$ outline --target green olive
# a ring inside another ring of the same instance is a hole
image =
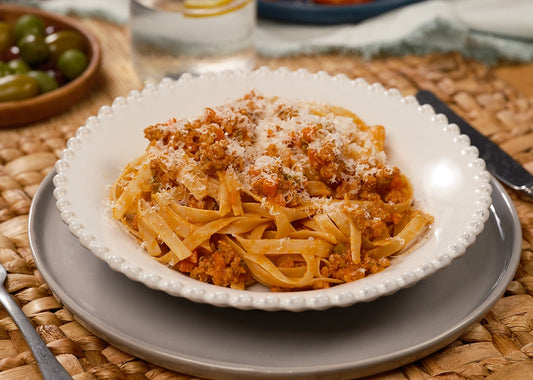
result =
[[[57,89],[59,87],[57,81],[51,76],[47,73],[43,71],[39,70],[32,70],[27,73],[27,75],[37,80],[39,87],[39,93],[46,93],[53,90]]]
[[[0,102],[22,100],[36,96],[39,92],[39,86],[37,80],[25,74],[12,74],[0,78]]]
[[[13,46],[14,40],[13,32],[11,26],[8,22],[4,21],[0,21],[0,54],[1,54],[7,51],[12,44]]]
[[[83,52],[86,50],[86,41],[84,37],[79,33],[73,30],[62,30],[51,34],[45,37],[45,41],[48,45],[51,57],[54,62],[58,60],[62,53],[70,49],[75,49],[79,50]]]
[[[37,35],[44,35],[45,31],[44,21],[39,17],[33,14],[24,14],[18,18],[14,26],[14,36],[16,41],[17,41],[26,35],[32,34]]]
[[[9,74],[12,74],[12,72],[7,62],[0,61],[0,77],[2,77]]]
[[[49,53],[48,46],[45,41],[43,36],[30,34],[24,36],[18,41],[17,45],[20,50],[20,57],[27,63],[31,65],[43,62],[49,58]]]
[[[57,65],[59,69],[65,77],[69,79],[73,79],[79,76],[84,71],[88,64],[88,60],[86,55],[82,52],[76,49],[70,49],[61,54],[58,60]]]
[[[20,58],[18,59],[14,59],[8,62],[7,64],[12,73],[17,74],[21,74],[26,73],[31,70],[30,66],[25,62],[21,59]]]

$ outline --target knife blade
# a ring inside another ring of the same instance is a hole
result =
[[[415,96],[418,101],[421,105],[427,104],[431,105],[437,114],[443,114],[447,117],[450,124],[456,124],[459,128],[462,134],[466,135],[471,139],[471,144],[479,149],[479,156],[485,161],[487,170],[497,179],[513,189],[524,192],[533,197],[533,176],[518,162],[488,138],[482,134],[469,124],[452,110],[432,92],[425,90],[420,90]]]

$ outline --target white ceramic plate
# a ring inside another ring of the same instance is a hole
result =
[[[233,380],[352,380],[396,368],[425,357],[453,342],[468,328],[485,316],[506,290],[520,262],[522,241],[520,223],[512,201],[501,184],[493,180],[492,205],[484,230],[461,257],[453,261],[451,265],[414,286],[371,302],[362,302],[350,307],[297,313],[221,308],[177,298],[130,280],[82,247],[61,220],[55,205],[51,173],[43,181],[33,199],[29,215],[29,240],[37,268],[51,290],[82,325],[107,342],[135,356],[161,366],[201,378]]]
[[[62,219],[81,243],[115,270],[150,287],[197,302],[242,309],[283,310],[299,311],[311,309],[320,310],[336,306],[345,307],[361,301],[370,301],[409,286],[449,265],[452,260],[464,254],[482,230],[488,217],[491,200],[490,176],[475,147],[471,146],[467,137],[459,134],[457,126],[448,124],[446,117],[435,114],[430,106],[420,106],[414,97],[404,97],[395,89],[386,90],[381,84],[369,84],[362,79],[350,80],[344,76],[330,76],[323,72],[313,73],[303,70],[293,71],[262,68],[252,72],[229,73],[196,77],[185,75],[176,81],[165,79],[157,85],[147,86],[142,92],[133,91],[125,98],[119,97],[109,106],[102,107],[96,116],[90,117],[70,141],[56,165],[57,174],[54,178],[56,203]],[[428,237],[416,249],[402,256],[384,271],[357,281],[327,289],[285,293],[272,293],[261,287],[243,291],[214,286],[197,281],[164,266],[153,259],[110,217],[107,202],[108,189],[128,162],[141,155],[147,144],[142,130],[150,124],[165,121],[172,117],[197,117],[205,107],[218,105],[241,96],[252,89],[266,96],[278,95],[306,101],[324,101],[352,110],[369,124],[384,124],[387,134],[386,150],[391,162],[396,165],[412,180],[418,204],[436,218]]]

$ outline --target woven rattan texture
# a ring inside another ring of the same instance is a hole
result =
[[[46,174],[51,170],[67,140],[90,115],[96,114],[101,106],[110,104],[116,96],[125,96],[130,90],[141,88],[130,64],[126,29],[95,20],[82,20],[99,37],[103,47],[103,63],[98,85],[85,100],[63,114],[46,121],[15,129],[0,130],[0,260],[9,271],[5,286],[21,306],[47,344],[74,379],[188,379],[192,377],[166,370],[122,352],[84,329],[52,295],[36,269],[29,246],[27,231],[28,212],[33,195]],[[301,57],[279,60],[262,60],[258,63],[276,67],[283,65],[292,68],[304,67],[312,71],[322,69],[334,74],[343,73],[350,77],[362,77],[371,82],[380,82],[387,87],[396,87],[405,95],[413,94],[419,87],[433,90],[459,113],[533,171],[533,101],[496,76],[492,69],[454,54],[445,55],[415,56],[364,61],[350,56]],[[482,320],[474,324],[456,341],[445,348],[421,360],[388,373],[372,376],[373,380],[472,379],[533,379],[533,248],[533,203],[512,193],[523,228],[523,246],[521,263],[514,279],[505,294]],[[41,379],[34,359],[18,329],[4,309],[0,307],[0,379]]]

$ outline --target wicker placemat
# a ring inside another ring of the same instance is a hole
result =
[[[188,379],[192,377],[166,370],[125,353],[93,335],[74,320],[73,316],[53,297],[37,271],[29,247],[27,232],[28,212],[33,195],[46,174],[51,170],[67,140],[84,121],[118,96],[126,96],[130,90],[142,88],[130,64],[127,29],[96,20],[82,20],[103,42],[103,63],[100,78],[94,91],[69,111],[49,120],[20,128],[0,130],[0,260],[8,269],[7,289],[21,305],[53,352],[75,379]],[[380,82],[387,87],[397,87],[404,95],[413,94],[418,87],[432,90],[445,100],[459,113],[533,171],[533,102],[496,76],[492,69],[456,54],[386,58],[367,62],[351,56],[330,56],[290,58],[279,60],[259,60],[258,65],[304,67],[312,71],[322,69],[334,74],[343,73],[350,77],[362,77],[371,82]],[[472,325],[459,339],[445,348],[421,360],[385,374],[373,376],[373,380],[472,379],[533,379],[533,251],[533,203],[511,192],[523,226],[523,247],[521,263],[514,279],[505,294],[481,321]],[[18,329],[4,309],[0,307],[0,379],[39,379],[40,375],[32,355]]]

